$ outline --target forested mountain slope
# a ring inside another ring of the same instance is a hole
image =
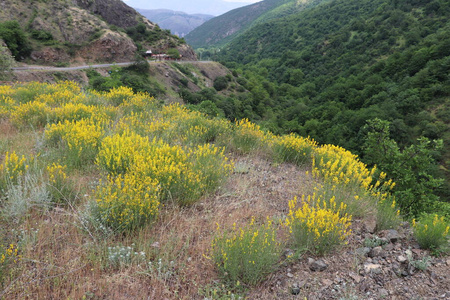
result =
[[[432,142],[423,141],[423,149],[428,148],[432,157],[440,162],[440,172],[423,163],[406,168],[402,166],[392,167],[395,162],[386,163],[386,168],[407,169],[419,174],[419,168],[424,168],[424,174],[446,174],[447,189],[430,187],[444,199],[448,199],[448,175],[450,156],[450,99],[450,21],[450,1],[398,0],[337,0],[322,4],[287,17],[258,24],[235,39],[218,53],[218,58],[242,75],[239,79],[252,93],[252,97],[229,103],[216,103],[230,119],[247,117],[276,132],[295,132],[305,136],[311,136],[322,143],[338,144],[359,154],[370,163],[384,164],[383,161],[370,161],[366,141],[369,121],[377,118],[389,122],[389,136],[398,151],[417,144],[416,138],[443,139],[444,143],[440,150],[431,150]],[[387,151],[383,159],[388,160],[390,156]],[[420,174],[414,179],[420,181]]]
[[[256,24],[269,20],[283,17],[297,12],[307,7],[315,5],[325,0],[266,0],[240,8],[235,9],[215,18],[211,19],[195,29],[186,36],[186,39],[190,45],[197,48],[202,47],[211,47],[222,46],[235,38],[242,33]]]

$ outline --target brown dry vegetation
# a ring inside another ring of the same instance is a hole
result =
[[[107,239],[100,239],[82,230],[78,209],[83,206],[54,209],[44,214],[37,210],[24,221],[20,228],[29,232],[38,229],[34,243],[29,243],[29,247],[23,250],[23,258],[15,268],[13,280],[7,284],[0,295],[8,299],[30,298],[35,299],[79,299],[86,296],[103,299],[202,299],[198,291],[208,284],[214,286],[218,279],[211,262],[206,256],[218,224],[223,228],[231,228],[233,223],[242,224],[248,223],[252,216],[262,220],[267,216],[283,217],[287,212],[287,201],[295,195],[312,192],[313,180],[305,171],[289,164],[273,165],[263,158],[253,157],[235,157],[237,169],[226,184],[213,195],[206,197],[192,207],[184,208],[169,204],[163,210],[157,222],[130,236]],[[171,274],[160,278],[151,274],[146,268],[146,262],[135,264],[119,269],[112,269],[107,267],[107,247],[119,244],[127,246],[136,244],[136,250],[145,252],[148,260],[156,261],[160,258],[165,265],[173,261]],[[15,224],[3,224],[5,230],[12,229]],[[87,190],[87,182],[83,182],[81,190]]]

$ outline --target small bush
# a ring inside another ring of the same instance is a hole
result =
[[[385,199],[381,199],[377,204],[376,224],[376,228],[378,231],[383,230],[390,229],[394,229],[398,227],[401,222],[400,211],[396,205],[395,197],[391,202],[391,197]]]
[[[134,262],[139,263],[137,262],[145,261],[145,252],[136,252],[134,248],[134,243],[130,246],[125,246],[117,245],[119,246],[108,247],[108,267],[115,269],[119,269],[130,265]]]
[[[236,122],[235,127],[231,135],[231,141],[229,145],[233,150],[239,152],[237,153],[246,154],[253,150],[254,150],[261,146],[267,146],[272,140],[272,135],[266,133],[260,129],[260,126],[250,122],[248,119],[243,119]]]
[[[342,202],[340,206],[337,206],[333,198],[327,201],[314,195],[307,198],[302,197],[302,206],[296,210],[297,202],[297,197],[289,202],[289,213],[285,223],[290,232],[293,245],[297,250],[304,249],[318,255],[323,255],[331,251],[337,246],[345,242],[346,238],[350,235],[351,231],[349,228],[351,224],[351,217],[343,213],[345,206]]]
[[[222,233],[215,237],[212,243],[212,258],[218,271],[227,282],[234,285],[240,282],[249,285],[255,285],[264,280],[268,274],[274,271],[277,262],[279,258],[280,249],[279,245],[276,241],[276,231],[270,218],[265,225],[255,225],[253,218],[251,223],[243,228],[240,228],[230,233],[226,232]]]
[[[159,212],[159,187],[157,181],[149,177],[141,176],[141,174],[129,173],[115,178],[110,177],[104,184],[100,184],[96,191],[97,209],[92,211],[99,215],[93,219],[101,220],[103,224],[117,232],[131,231],[147,224],[155,219]]]
[[[19,252],[18,246],[12,243],[6,246],[0,244],[0,286],[3,286],[3,282],[5,277],[9,275],[8,273],[11,271],[11,265],[16,264],[21,260],[21,256]]]
[[[422,249],[426,249],[437,250],[435,251],[443,250],[447,250],[444,248],[448,247],[448,236],[450,227],[445,220],[444,217],[439,217],[436,213],[435,215],[427,214],[422,217],[418,223],[414,218],[412,222],[414,236]]]
[[[307,138],[300,137],[293,134],[277,138],[274,142],[273,147],[273,151],[275,156],[275,160],[282,162],[290,162],[298,165],[302,165],[311,162],[312,156],[313,151],[316,146],[316,142]]]
[[[29,166],[25,157],[23,156],[20,158],[14,151],[11,153],[7,152],[4,157],[3,161],[0,165],[0,195],[5,192],[8,185],[12,185],[16,184],[21,176],[24,175]]]
[[[50,166],[47,166],[48,182],[48,189],[53,203],[60,204],[66,204],[72,202],[76,197],[76,195],[71,182],[68,179],[66,173],[66,167],[58,164],[54,163]]]

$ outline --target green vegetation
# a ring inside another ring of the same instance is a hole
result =
[[[276,269],[276,264],[279,259],[280,251],[280,245],[276,240],[276,230],[272,224],[272,220],[268,219],[264,225],[256,225],[253,217],[251,222],[243,228],[235,228],[235,223],[232,233],[223,232],[214,238],[211,251],[213,260],[217,269],[226,282],[238,289],[241,284],[248,285],[256,285],[262,281],[272,272]]]
[[[8,79],[10,77],[12,69],[15,65],[15,61],[14,59],[9,53],[8,49],[0,44],[0,80]],[[1,43],[1,38],[0,41]]]
[[[449,231],[450,227],[443,217],[439,217],[437,214],[433,215],[429,214],[426,214],[421,217],[419,221],[417,222],[413,219],[414,236],[418,242],[421,248],[426,249],[430,249],[438,253],[441,252],[445,252],[449,251],[448,245]]]
[[[396,182],[395,192],[398,205],[413,217],[423,210],[430,211],[443,210],[449,216],[450,186],[450,132],[448,115],[450,115],[450,77],[450,24],[447,17],[450,12],[449,1],[335,0],[322,3],[287,16],[260,22],[237,37],[213,55],[240,76],[235,79],[251,94],[241,97],[236,96],[224,103],[215,98],[209,99],[230,119],[247,118],[276,133],[297,133],[303,136],[310,136],[322,144],[335,144],[351,150],[370,164],[380,164],[380,169]],[[369,139],[370,121],[377,119],[390,122],[383,140],[392,148],[383,148],[365,141]]]
[[[147,61],[141,57],[137,55],[135,63],[125,68],[113,67],[109,72],[109,77],[102,76],[96,71],[92,69],[86,72],[89,78],[89,87],[98,91],[106,91],[123,86],[129,87],[136,92],[145,92],[153,96],[161,95],[166,93],[159,83],[151,80],[149,76],[149,65]]]
[[[17,21],[8,21],[0,23],[0,39],[3,39],[15,59],[20,61],[29,56],[31,52],[31,46],[29,42],[26,33],[22,29]]]

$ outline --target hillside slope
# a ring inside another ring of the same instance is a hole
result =
[[[307,7],[313,6],[323,1],[323,0],[266,0],[240,8],[235,9],[222,15],[212,19],[195,29],[185,37],[189,44],[196,48],[205,47],[213,47],[222,46],[229,42],[242,33],[256,24],[270,20],[279,18],[296,13]]]
[[[303,136],[310,136],[322,143],[338,144],[359,154],[370,164],[383,165],[383,169],[398,182],[403,182],[395,188],[413,206],[421,199],[435,203],[436,194],[446,201],[450,200],[450,89],[450,25],[448,17],[450,10],[450,1],[336,0],[324,3],[289,16],[256,25],[233,40],[217,54],[217,58],[246,78],[241,80],[246,88],[252,92],[252,97],[233,103],[237,106],[245,106],[246,110],[227,109],[229,119],[247,117],[275,132],[296,132]],[[370,120],[380,119],[389,122],[388,137],[398,151],[405,150],[403,159],[409,160],[410,168],[401,168],[408,162],[395,160],[390,148],[379,149],[378,160],[374,161],[366,143]],[[417,150],[418,146],[438,164],[420,162],[416,158]],[[441,185],[431,178],[438,177],[445,182]],[[439,140],[444,140],[441,148]]]
[[[143,17],[120,0],[101,0],[89,1],[85,0],[33,1],[22,0],[18,1],[4,0],[1,4],[0,17],[1,21],[17,21],[29,40],[32,51],[30,57],[15,57],[19,60],[29,59],[33,62],[44,63],[93,62],[131,61],[136,52],[149,48],[155,51],[165,51],[170,48],[177,48],[184,57],[194,59],[195,55],[189,47],[176,37],[171,35]]]
[[[148,19],[156,23],[163,29],[168,29],[174,34],[180,37],[183,37],[196,28],[205,22],[209,20],[215,16],[210,15],[198,14],[188,14],[183,12],[175,11],[164,9],[154,10],[142,9],[136,8],[137,11]]]

